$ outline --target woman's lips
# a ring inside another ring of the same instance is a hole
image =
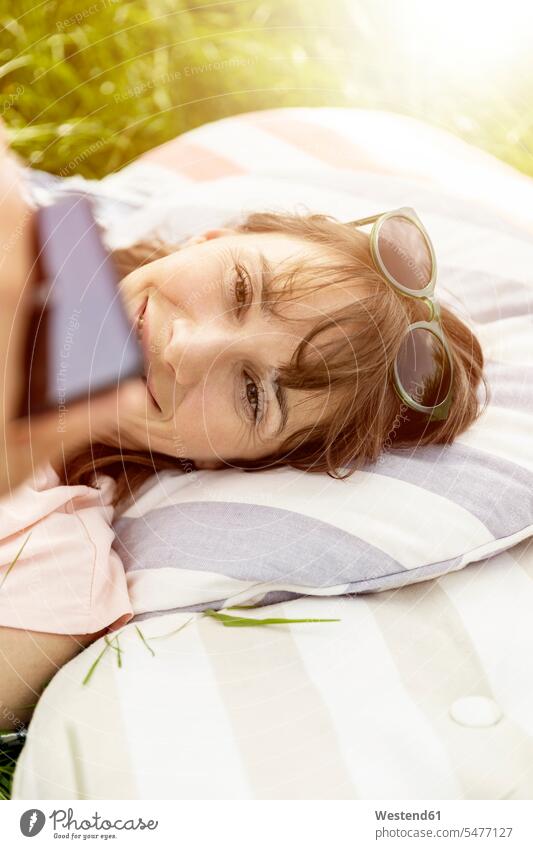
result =
[[[153,392],[150,387],[150,384],[147,379],[147,390],[148,394],[157,410],[162,413],[162,411],[158,403],[155,398]]]
[[[135,323],[137,335],[138,340],[141,341],[143,325],[144,323],[144,316],[148,302],[148,298],[147,296],[137,310],[135,316]]]
[[[148,297],[140,310],[137,319],[137,337],[143,349],[145,363],[149,372],[151,365],[149,353],[149,328],[147,318]],[[156,408],[161,412],[161,409],[155,397],[148,375],[145,378],[148,394]]]

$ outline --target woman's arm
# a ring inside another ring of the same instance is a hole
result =
[[[37,632],[0,627],[0,730],[17,730],[28,723],[36,703],[43,689],[59,669],[82,650],[105,633],[107,629],[95,634],[75,636]]]
[[[33,417],[29,420],[15,420],[14,416],[20,399],[22,384],[25,374],[24,352],[26,332],[32,301],[32,291],[37,275],[36,256],[35,211],[25,200],[20,169],[14,155],[7,149],[3,128],[0,121],[0,438],[2,446],[0,457],[0,498],[9,493],[33,472],[34,468],[46,462],[61,461],[63,455],[80,445],[88,445],[92,431],[97,431],[99,422],[113,417],[116,398],[108,395],[94,399],[90,411],[87,403],[74,404],[65,412],[65,426],[58,432],[58,417],[55,411]]]
[[[71,405],[66,414],[66,426],[58,433],[56,412],[32,417],[31,421],[14,419],[24,374],[23,352],[33,284],[36,280],[35,210],[26,202],[21,173],[16,157],[9,151],[3,125],[0,119],[0,453],[0,525],[2,518],[2,496],[7,496],[32,473],[35,467],[49,462],[61,464],[62,457],[78,446],[87,445],[95,434],[105,433],[115,420],[118,400],[115,390],[92,400],[90,406],[83,402]],[[18,629],[0,626],[0,730],[16,729],[27,723],[43,689],[60,667],[108,630],[88,635],[74,636]],[[119,391],[127,397],[128,383]]]
[[[0,241],[1,245],[0,262],[0,362],[2,366],[2,400],[7,416],[14,409],[20,392],[20,375],[14,371],[22,361],[25,325],[28,310],[27,300],[24,296],[26,287],[30,287],[35,278],[34,259],[34,213],[24,199],[17,162],[7,147],[3,125],[0,121]],[[4,409],[0,418],[0,429],[5,428]]]
[[[17,160],[7,147],[4,128],[0,120],[0,439],[2,447],[0,458],[0,497],[9,493],[30,475],[34,469],[47,461],[62,468],[66,456],[85,447],[92,441],[100,441],[116,431],[118,411],[138,402],[139,393],[145,398],[144,384],[138,379],[127,380],[119,387],[91,398],[90,404],[85,400],[69,405],[61,413],[61,428],[56,410],[23,420],[15,420],[25,367],[23,355],[27,328],[32,304],[32,292],[37,276],[36,212],[26,201],[21,170]]]

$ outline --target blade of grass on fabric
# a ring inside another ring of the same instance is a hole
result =
[[[180,631],[199,615],[208,616],[220,622],[226,627],[260,627],[279,624],[325,622],[337,622],[341,619],[303,618],[273,618],[257,619],[249,617],[240,617],[222,613],[211,609],[207,609],[198,614],[194,614],[184,623],[169,634],[164,634],[151,638],[152,640],[172,636]],[[85,686],[91,678],[98,664],[108,648],[112,648],[117,654],[118,666],[122,668],[121,655],[124,650],[116,646],[105,636],[106,645],[92,664],[82,683]],[[155,657],[155,653],[148,644],[146,639],[139,628],[135,626],[138,633],[146,647]],[[119,640],[117,635],[113,640]]]
[[[200,614],[194,613],[187,621],[171,632],[158,635],[154,636],[149,639],[153,640],[160,639],[171,637],[180,631],[196,618]]]
[[[110,641],[107,635],[104,636],[104,640],[106,644],[91,666],[82,682],[82,686],[88,683],[100,661],[109,648],[113,649],[117,654],[119,668],[122,667],[121,655],[124,651],[118,643],[118,638],[124,629],[121,629],[113,638],[113,642]],[[117,642],[117,647],[112,643],[116,640]]]
[[[138,634],[145,646],[152,655],[154,657],[155,657],[155,653],[154,651],[148,643],[142,632],[137,625],[135,627]]]
[[[296,623],[323,622],[337,622],[341,619],[327,619],[305,618],[300,619],[296,618],[269,618],[261,619],[237,617],[226,614],[220,613],[211,609],[203,610],[203,615],[209,616],[221,622],[227,627],[259,627],[268,625]]]
[[[118,639],[118,635],[114,637],[112,641],[109,641],[107,635],[103,637],[107,645],[114,650],[117,654],[117,663],[119,668],[122,668],[122,661],[121,656],[123,651],[120,647]],[[116,641],[117,645],[112,645]]]
[[[0,589],[2,588],[8,576],[18,560],[22,553],[30,537],[32,532],[30,531],[16,555],[14,559],[9,566],[0,584]]]
[[[110,643],[107,643],[102,650],[91,666],[82,682],[82,685],[86,685],[89,681],[101,659],[110,647]]]
[[[238,609],[254,609],[259,608],[259,605],[234,605],[227,608],[225,608],[229,610]]]
[[[117,654],[118,667],[121,668],[122,666],[122,655],[123,651],[120,647],[118,636],[115,639],[117,644],[116,648]]]
[[[82,682],[82,685],[86,685],[90,680],[95,670],[103,656],[109,648],[113,648],[116,651],[122,652],[122,649],[118,649],[114,646],[112,644],[106,636],[104,638],[106,644],[91,666]],[[179,631],[187,625],[194,617],[193,615],[177,629],[169,634],[160,635],[160,637],[153,637],[150,639],[157,639],[162,636],[166,637],[171,636]],[[155,654],[151,648],[146,643],[144,636],[136,626],[138,632],[149,649]],[[117,637],[122,631],[122,630],[118,632]],[[118,666],[121,666],[120,661]]]

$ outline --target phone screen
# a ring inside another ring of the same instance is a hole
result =
[[[88,200],[85,196],[73,194],[53,204],[39,208],[36,213],[36,230],[39,254],[40,280],[35,289],[35,304],[27,338],[25,362],[26,368],[24,392],[20,407],[20,416],[56,409],[61,413],[70,403],[109,388],[123,379],[143,374],[144,369],[142,352],[120,296],[118,287],[119,279],[108,252],[102,241]]]

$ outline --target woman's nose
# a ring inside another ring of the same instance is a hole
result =
[[[174,370],[177,383],[183,386],[189,386],[204,378],[213,366],[219,364],[229,356],[235,356],[238,343],[238,337],[225,323],[221,322],[194,323],[181,317],[173,320],[170,338],[163,352],[163,360]]]

